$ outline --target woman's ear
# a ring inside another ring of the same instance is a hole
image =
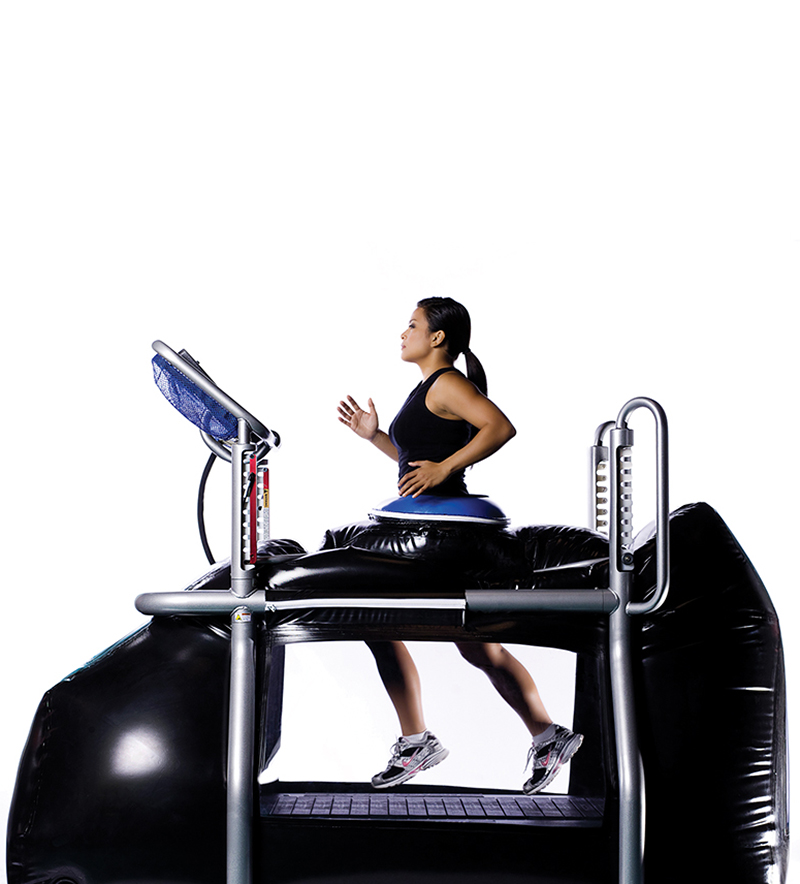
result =
[[[431,342],[434,347],[438,347],[442,345],[445,339],[445,335],[442,330],[438,330],[432,334],[431,338]]]

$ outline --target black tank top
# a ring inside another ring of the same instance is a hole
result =
[[[411,393],[390,425],[389,436],[399,454],[399,479],[409,471],[409,462],[425,460],[439,463],[467,444],[470,437],[471,425],[462,420],[449,420],[436,415],[428,409],[425,403],[426,395],[435,381],[444,373],[458,369],[447,367],[434,372],[428,379],[421,382]],[[443,484],[426,491],[425,493],[447,496],[463,495],[467,493],[463,469],[451,475]]]

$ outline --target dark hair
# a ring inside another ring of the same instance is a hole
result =
[[[487,384],[485,372],[480,362],[469,348],[471,332],[471,321],[467,309],[461,304],[451,298],[435,297],[423,299],[416,305],[425,312],[430,332],[443,331],[445,338],[442,345],[453,362],[461,353],[465,356],[468,379],[485,395],[487,394]]]

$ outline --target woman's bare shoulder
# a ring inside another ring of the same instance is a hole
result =
[[[432,385],[426,397],[426,404],[429,409],[440,416],[447,417],[461,416],[464,406],[471,401],[484,398],[475,385],[460,372],[456,370],[441,374]]]
[[[444,394],[453,393],[462,393],[469,394],[474,393],[481,395],[476,386],[462,373],[457,369],[451,371],[447,371],[442,374],[436,379],[431,387],[431,392],[436,391]]]
[[[441,373],[431,386],[432,391],[437,387],[441,390],[454,389],[478,389],[466,375],[461,372],[456,368]]]

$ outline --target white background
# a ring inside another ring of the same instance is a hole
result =
[[[194,521],[196,487],[207,453],[195,431],[163,399],[151,381],[150,344],[156,337],[194,354],[227,391],[284,436],[272,464],[273,534],[316,548],[326,527],[355,520],[393,491],[393,467],[335,421],[340,396],[374,397],[385,426],[418,376],[399,360],[398,337],[419,297],[450,295],[468,305],[474,321],[473,349],[486,365],[491,394],[519,429],[512,444],[469,474],[471,491],[492,493],[516,524],[586,524],[586,451],[597,425],[638,394],[659,399],[671,420],[672,507],[704,499],[721,513],[759,570],[780,614],[789,669],[790,709],[796,694],[797,347],[795,330],[799,248],[798,9],[793,3],[455,2],[73,2],[5,2],[0,13],[3,390],[2,536],[4,561],[0,806],[8,808],[20,753],[41,694],[54,683],[144,621],[132,605],[141,590],[181,588],[206,568]],[[318,751],[330,751],[331,729],[351,726],[349,700],[373,688],[376,675],[359,664],[360,689],[343,661],[341,722],[310,707],[303,728]],[[436,684],[472,676],[456,656],[424,665],[430,719],[440,716]],[[209,492],[211,544],[222,557],[227,541],[225,476],[218,469]],[[372,706],[381,732],[369,732],[367,777],[395,734],[388,708]],[[638,528],[649,520],[646,444],[635,453],[642,478]],[[650,417],[643,411],[631,423],[647,443]],[[499,702],[489,695],[482,718],[494,716]],[[700,721],[697,732],[713,735],[714,721]]]

